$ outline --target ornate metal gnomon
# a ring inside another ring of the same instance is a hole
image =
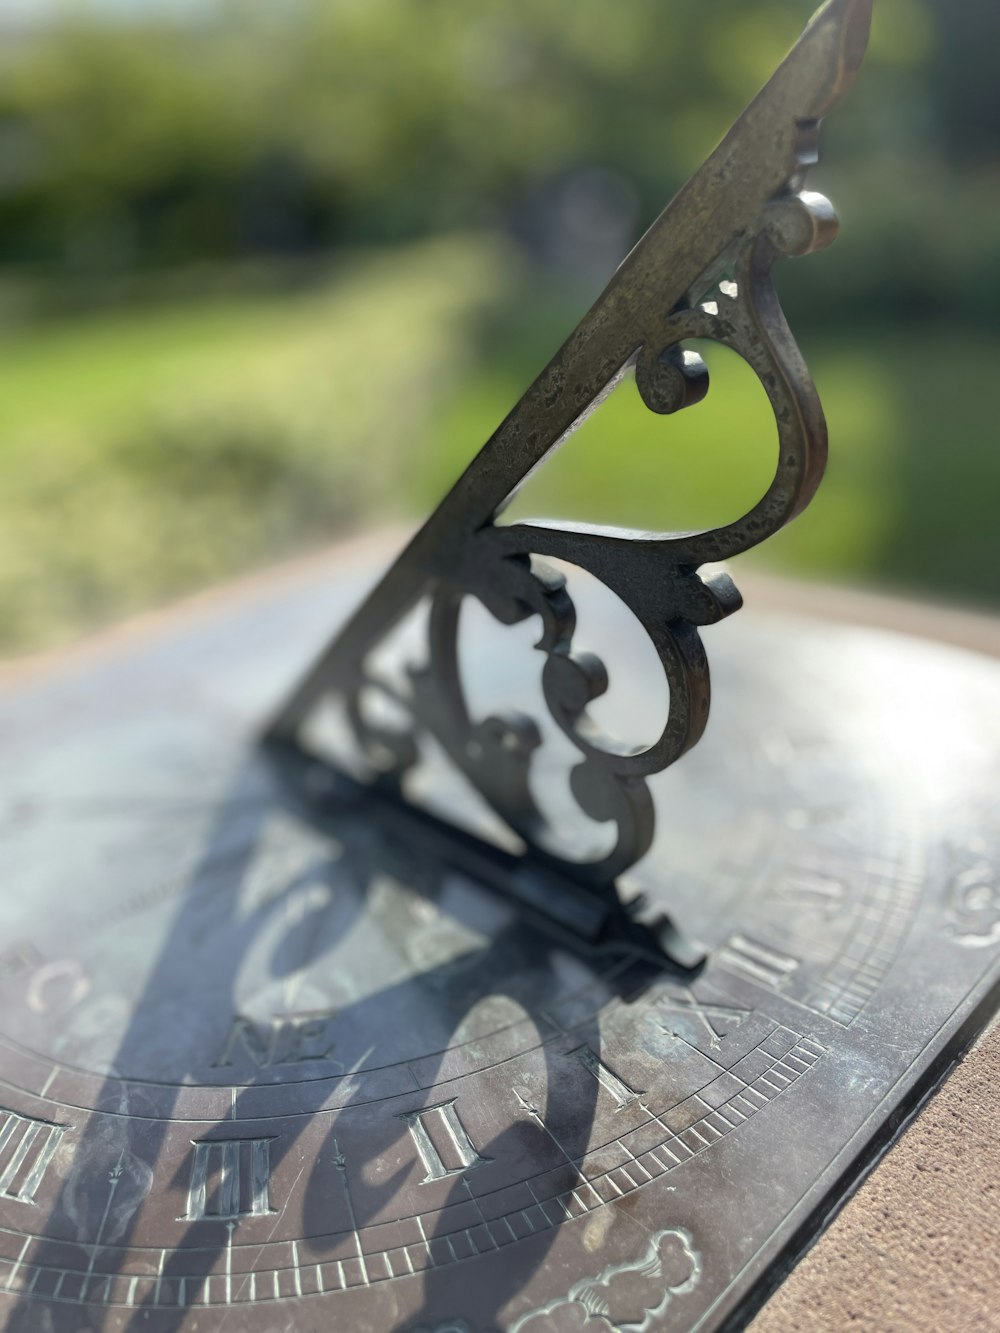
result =
[[[822,476],[828,440],[820,401],[780,308],[770,274],[776,259],[820,249],[834,239],[837,223],[829,201],[803,187],[816,156],[820,120],[850,85],[865,50],[872,0],[828,0],[797,44],[714,152],[625,259],[606,289],[282,709],[268,733],[273,747],[297,748],[315,705],[333,695],[344,701],[355,736],[382,788],[399,794],[402,777],[419,761],[423,739],[432,737],[525,847],[527,859],[505,862],[500,878],[534,908],[595,943],[629,930],[630,915],[619,912],[614,883],[650,847],[655,819],[647,778],[677,760],[701,737],[709,709],[709,670],[698,629],[736,611],[742,601],[727,574],[700,575],[700,566],[738,555],[775,533],[808,504]],[[650,412],[666,416],[701,402],[709,389],[707,367],[685,344],[692,339],[708,339],[735,350],[757,374],[778,425],[775,476],[761,499],[737,521],[706,531],[666,534],[549,523],[500,524],[498,518],[521,483],[612,392],[631,377]],[[457,645],[461,609],[469,597],[477,599],[505,626],[539,616],[544,699],[552,718],[580,754],[571,779],[572,795],[585,816],[614,826],[613,845],[594,854],[580,851],[542,816],[529,779],[542,736],[534,719],[521,712],[473,717],[463,685]],[[653,643],[669,688],[669,713],[660,734],[636,750],[600,732],[586,709],[609,685],[602,659],[576,646],[576,611],[563,574],[547,562],[554,557],[595,575],[630,608]],[[426,660],[395,688],[372,673],[369,657],[406,614],[425,599],[429,604]],[[408,719],[404,729],[383,725],[367,710],[366,699],[389,694]],[[677,963],[696,964],[661,920],[653,935]],[[524,886],[526,866],[536,879]]]

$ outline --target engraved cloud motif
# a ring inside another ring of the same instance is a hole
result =
[[[987,948],[1000,943],[1000,887],[997,883],[994,869],[985,859],[955,875],[949,891],[949,908],[951,919],[947,928],[949,937],[957,944],[966,948]]]
[[[585,1278],[575,1284],[566,1295],[522,1316],[508,1328],[508,1333],[642,1333],[663,1313],[674,1298],[691,1292],[698,1284],[702,1271],[701,1257],[687,1229],[676,1227],[654,1233],[642,1254],[632,1263],[609,1266],[594,1278]]]

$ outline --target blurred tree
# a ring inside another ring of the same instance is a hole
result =
[[[388,239],[513,219],[521,235],[538,241],[540,215],[581,210],[572,193],[578,172],[599,171],[582,190],[597,210],[624,207],[632,230],[662,205],[666,185],[682,180],[777,61],[808,10],[801,0],[717,0],[708,16],[701,6],[607,0],[482,0],[471,8],[448,0],[290,0],[216,0],[187,17],[129,22],[65,17],[6,43],[0,83],[0,264],[26,263],[96,273],[253,253],[314,251],[343,241]],[[880,0],[869,67],[856,95],[837,122],[839,183],[842,200],[865,194],[851,289],[824,293],[844,308],[864,292],[884,302],[956,303],[984,271],[998,277],[992,242],[968,217],[997,204],[996,86],[992,67],[1000,20],[993,0]],[[951,256],[939,275],[925,272],[929,248],[945,243]],[[976,209],[955,208],[955,194],[966,186]],[[957,179],[955,161],[973,163],[972,180]]]

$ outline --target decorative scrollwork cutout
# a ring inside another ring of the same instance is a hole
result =
[[[843,93],[862,59],[871,0],[828,0],[776,73],[705,164],[628,256],[605,291],[285,706],[269,734],[294,744],[313,705],[329,692],[343,696],[359,743],[394,788],[418,760],[422,736],[430,736],[539,861],[592,891],[605,892],[650,846],[655,818],[647,778],[677,760],[702,734],[709,709],[709,671],[698,629],[736,611],[741,599],[727,575],[701,576],[699,566],[733,557],[770,537],[806,506],[821,479],[826,457],[826,428],[819,399],[778,302],[770,273],[777,259],[821,249],[836,235],[836,218],[828,200],[803,188],[806,170],[816,158],[819,118]],[[703,401],[710,387],[706,363],[686,344],[695,339],[720,343],[740,355],[761,381],[776,423],[777,445],[773,478],[760,499],[736,520],[701,532],[649,533],[557,523],[495,522],[527,475],[631,374],[649,411],[665,417]],[[532,794],[531,774],[543,733],[536,721],[519,711],[478,718],[471,714],[461,676],[457,633],[462,605],[474,597],[504,626],[538,616],[545,708],[580,756],[571,774],[571,794],[586,817],[614,826],[612,848],[597,854],[577,851],[548,824]],[[663,729],[640,747],[624,745],[600,731],[587,709],[609,686],[602,659],[577,646],[575,605],[553,559],[581,568],[609,588],[635,615],[653,645],[669,689],[670,707]],[[369,653],[421,599],[430,599],[426,662],[410,673],[408,691],[398,697],[410,721],[402,733],[381,729],[365,718],[358,700],[369,685]]]

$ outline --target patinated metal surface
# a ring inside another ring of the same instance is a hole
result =
[[[257,600],[0,698],[0,808],[5,852],[0,959],[0,1312],[16,1330],[394,1329],[460,1333],[722,1328],[741,1325],[828,1211],[995,1006],[999,947],[1000,671],[970,656],[807,621],[740,624],[719,639],[714,731],[680,770],[668,766],[701,735],[709,682],[698,630],[738,604],[728,581],[699,577],[698,566],[761,541],[807,503],[823,467],[823,417],[769,287],[771,262],[829,239],[828,207],[800,190],[819,119],[859,64],[870,5],[832,0],[714,156],[685,189],[281,713],[266,750],[255,743],[261,714],[286,692],[303,654],[358,601],[358,582],[325,580]],[[517,484],[629,368],[654,411],[672,412],[705,391],[704,369],[682,349],[691,336],[727,342],[756,370],[776,412],[779,458],[768,494],[738,523],[696,535],[638,535],[495,521]],[[540,616],[544,657],[496,654],[485,637],[457,649],[460,606],[478,600],[504,625]],[[587,717],[606,686],[623,736],[645,735],[654,710],[642,647],[658,662],[670,693],[654,742],[614,744]],[[611,886],[629,866],[650,921],[670,910],[700,952],[624,913],[607,929]],[[597,851],[563,816],[543,819],[538,799],[568,778],[567,801],[613,834]],[[564,558],[618,594],[614,607],[567,589],[539,557]],[[328,763],[352,733],[383,778],[373,785]],[[576,610],[621,659],[606,667],[573,646]],[[515,705],[535,691],[550,730]],[[654,831],[653,799],[671,815]]]
[[[271,742],[307,746],[308,721],[322,703],[340,701],[369,764],[369,775],[396,793],[432,739],[518,839],[533,866],[562,879],[563,888],[538,889],[536,903],[570,926],[556,899],[592,913],[611,910],[616,879],[648,851],[654,834],[654,810],[647,779],[689,750],[703,733],[709,706],[709,669],[698,630],[737,610],[741,600],[727,574],[700,575],[699,567],[743,552],[776,532],[807,504],[819,483],[826,457],[826,429],[818,397],[781,312],[771,280],[772,265],[782,255],[804,255],[832,241],[837,221],[826,198],[803,189],[807,170],[816,158],[820,120],[852,82],[867,42],[872,0],[830,0],[732,130],[621,265],[610,284],[280,712],[269,733]],[[774,413],[777,437],[775,474],[763,497],[739,520],[711,530],[670,535],[534,523],[501,524],[499,515],[522,482],[627,377],[653,413],[670,414],[701,401],[709,387],[705,362],[684,344],[690,339],[709,339],[739,352],[757,375]],[[475,599],[505,626],[537,617],[541,625],[543,708],[578,754],[569,786],[581,820],[554,820],[541,807],[536,759],[544,737],[537,718],[518,708],[482,717],[470,710],[458,646],[461,609]],[[603,659],[576,646],[576,611],[565,576],[548,562],[554,557],[596,577],[629,607],[649,635],[669,691],[670,705],[659,731],[628,745],[603,732],[588,710],[609,686]],[[427,611],[425,658],[406,674],[390,680],[372,664],[372,655],[414,607]],[[693,967],[697,959],[662,923],[649,946],[664,944],[676,963]],[[387,700],[396,720],[384,721]]]
[[[737,1325],[904,1111],[988,1011],[1000,953],[1000,669],[986,660],[888,635],[748,613],[716,631],[713,726],[686,762],[651,778],[655,798],[673,812],[635,876],[654,904],[665,901],[710,955],[701,976],[687,982],[650,965],[572,950],[528,926],[511,904],[361,803],[318,820],[296,807],[252,743],[259,718],[375,573],[374,565],[351,579],[333,569],[0,699],[3,943],[0,952],[0,1314],[14,1330],[440,1330],[693,1329]],[[580,613],[622,651],[611,690],[625,735],[647,722],[642,660],[631,650],[627,620],[586,592]],[[507,660],[485,647],[470,663],[489,698],[532,689],[538,671],[531,653]]]

